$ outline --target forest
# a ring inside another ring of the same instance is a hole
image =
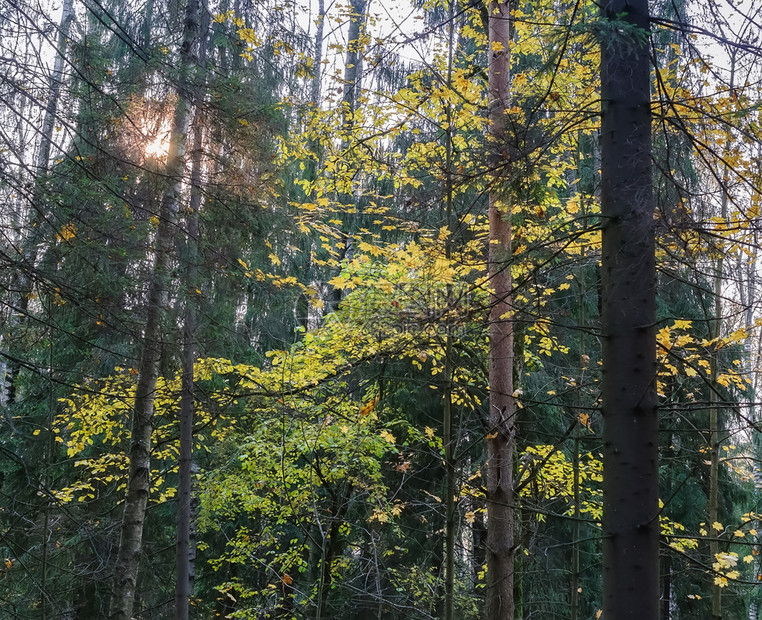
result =
[[[308,619],[313,620],[615,620],[762,619],[762,402],[762,293],[757,265],[762,223],[762,5],[754,0],[43,0],[0,0],[0,618],[14,620]]]

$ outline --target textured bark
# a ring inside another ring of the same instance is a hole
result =
[[[323,69],[322,65],[324,40],[324,32],[326,12],[325,7],[325,0],[318,0],[318,15],[316,21],[316,31],[314,47],[313,68],[314,73],[311,86],[311,93],[310,100],[317,108],[320,104],[320,101]]]
[[[192,477],[193,468],[194,374],[196,350],[196,334],[198,322],[196,304],[197,299],[199,219],[203,195],[202,178],[204,132],[203,97],[205,92],[201,79],[196,87],[194,96],[195,112],[191,157],[190,198],[188,207],[185,263],[186,267],[185,280],[186,297],[185,302],[183,368],[179,426],[178,491],[178,518],[176,542],[176,569],[175,620],[188,620],[195,576],[194,503]],[[205,69],[209,27],[209,14],[204,9],[200,21],[198,64],[201,69]]]
[[[190,612],[190,600],[193,591],[195,547],[192,538],[192,502],[193,498],[192,477],[193,422],[194,418],[194,370],[195,366],[197,321],[196,300],[199,224],[199,215],[202,199],[202,170],[203,124],[201,106],[197,104],[193,135],[193,146],[191,156],[191,192],[187,225],[185,290],[186,288],[182,388],[179,419],[178,500],[178,518],[176,542],[175,620],[188,620]],[[201,51],[199,63],[203,64]]]
[[[145,328],[143,338],[143,350],[138,370],[138,379],[134,402],[131,435],[129,476],[118,552],[113,581],[109,617],[113,620],[131,620],[133,612],[145,517],[150,489],[150,455],[154,408],[154,396],[158,377],[161,352],[161,323],[170,277],[170,254],[185,168],[186,143],[191,111],[188,89],[188,71],[193,61],[194,46],[198,33],[198,0],[187,0],[183,42],[181,50],[181,74],[178,86],[178,102],[175,110],[166,169],[168,184],[160,205],[159,220],[155,241],[155,261],[149,287]]]
[[[350,130],[353,125],[353,116],[356,109],[356,101],[362,75],[362,57],[361,53],[362,45],[362,35],[365,23],[368,0],[353,0],[349,3],[351,11],[348,34],[348,42],[345,57],[343,96],[343,127]]]
[[[656,405],[655,280],[654,206],[651,179],[649,46],[644,33],[649,28],[648,0],[609,0],[603,4],[603,16],[611,21],[611,33],[603,43],[601,59],[602,107],[601,143],[602,157],[601,198],[603,222],[602,287],[603,358],[602,407],[604,423],[603,543],[604,581],[603,617],[612,620],[650,620],[659,617],[658,422]]]
[[[486,483],[487,531],[486,551],[487,565],[486,616],[488,620],[511,620],[514,615],[514,505],[513,472],[514,433],[513,362],[513,330],[511,288],[511,233],[510,206],[501,201],[499,179],[510,164],[506,156],[505,113],[510,93],[510,42],[509,1],[498,0],[489,5],[489,36],[491,53],[489,69],[489,117],[492,156],[490,162],[493,173],[493,184],[489,199],[489,276],[492,289],[489,330],[489,410],[487,442]]]
[[[57,50],[52,74],[49,81],[49,90],[40,138],[40,146],[37,157],[37,167],[39,173],[47,173],[52,145],[52,138],[57,117],[58,105],[61,87],[63,83],[63,73],[65,58],[65,52],[67,45],[71,23],[74,17],[73,0],[64,0],[57,42]]]

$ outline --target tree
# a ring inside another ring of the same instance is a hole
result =
[[[438,0],[412,3],[410,20],[371,2],[314,3],[318,29],[304,31],[293,3],[215,2],[207,70],[172,47],[183,40],[185,4],[90,2],[75,7],[67,42],[31,5],[0,2],[0,183],[0,260],[25,272],[4,271],[2,353],[15,364],[15,396],[0,418],[0,613],[21,619],[58,615],[80,620],[106,616],[122,502],[128,481],[149,503],[133,501],[132,566],[121,557],[117,574],[135,582],[135,557],[140,557],[133,616],[387,618],[541,617],[595,618],[601,611],[601,372],[604,378],[607,597],[638,602],[645,618],[653,613],[654,540],[661,528],[663,619],[710,615],[712,585],[722,591],[725,616],[754,615],[758,533],[747,410],[754,413],[741,344],[756,350],[755,266],[759,218],[759,109],[753,39],[718,27],[737,68],[732,81],[700,48],[709,37],[680,0],[636,4],[611,1],[602,18],[595,4],[564,0],[477,5]],[[167,163],[156,137],[170,130],[172,114],[193,124],[173,131],[188,144],[187,166],[176,143]],[[653,458],[654,398],[659,398],[661,508],[655,505]],[[191,561],[191,461],[199,500],[198,561]],[[599,209],[600,68],[604,74],[603,217]],[[55,114],[46,115],[57,49],[65,53]],[[141,411],[132,461],[143,469],[130,475],[130,416]],[[42,136],[53,128],[44,175],[36,169]],[[651,309],[653,230],[657,233],[656,315]],[[650,21],[653,93],[649,118],[647,44]],[[601,301],[600,228],[606,231]],[[719,2],[705,0],[706,17],[721,12]],[[604,618],[622,611],[607,600]],[[646,578],[632,578],[634,557]]]
[[[494,620],[513,617],[514,613],[514,511],[515,503],[513,473],[515,418],[513,379],[514,345],[512,315],[511,207],[510,200],[500,182],[510,161],[505,132],[505,117],[510,98],[510,4],[506,0],[488,4],[489,45],[489,103],[491,150],[490,166],[494,175],[489,198],[489,278],[492,291],[489,315],[489,401],[486,472],[487,534],[486,546],[487,562],[487,619]]]
[[[188,620],[194,583],[196,550],[193,538],[195,526],[193,492],[193,463],[194,383],[198,312],[196,300],[198,295],[199,221],[203,195],[203,175],[204,119],[202,103],[205,95],[203,76],[196,76],[198,82],[193,90],[195,110],[191,133],[192,139],[190,162],[190,195],[186,220],[187,234],[185,241],[185,306],[183,322],[182,389],[179,418],[178,491],[175,604],[175,619]],[[205,71],[208,40],[209,18],[206,8],[202,5],[200,13],[198,64],[201,70]]]
[[[127,620],[132,618],[137,582],[137,576],[142,550],[143,529],[150,490],[150,461],[155,392],[159,373],[162,336],[161,328],[163,309],[167,302],[171,264],[170,258],[185,166],[186,143],[193,102],[188,91],[188,74],[194,64],[199,27],[199,4],[197,0],[188,0],[185,13],[183,40],[180,54],[181,62],[177,104],[171,133],[166,172],[168,185],[162,197],[155,243],[155,261],[148,291],[148,305],[141,360],[138,369],[138,382],[134,400],[129,461],[130,467],[109,615],[113,620]]]
[[[602,394],[604,467],[603,526],[603,612],[606,618],[657,619],[659,610],[659,494],[658,461],[659,431],[656,405],[655,274],[655,244],[651,168],[651,122],[648,1],[608,0],[602,8],[606,36],[601,41],[601,118],[602,322],[603,358]]]

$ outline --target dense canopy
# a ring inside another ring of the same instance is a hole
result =
[[[589,620],[721,618],[760,620],[762,600],[762,447],[759,393],[762,313],[757,262],[762,226],[762,7],[752,0],[374,0],[54,0],[0,0],[0,617],[17,619],[117,620],[177,618]]]

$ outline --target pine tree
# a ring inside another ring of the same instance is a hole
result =
[[[603,504],[603,614],[608,618],[657,619],[659,608],[659,539],[658,420],[656,408],[655,273],[655,245],[651,169],[649,14],[647,0],[632,2],[610,0],[601,7],[608,35],[601,43],[601,86],[602,110],[601,129],[602,305],[603,368],[602,393],[604,469]]]

